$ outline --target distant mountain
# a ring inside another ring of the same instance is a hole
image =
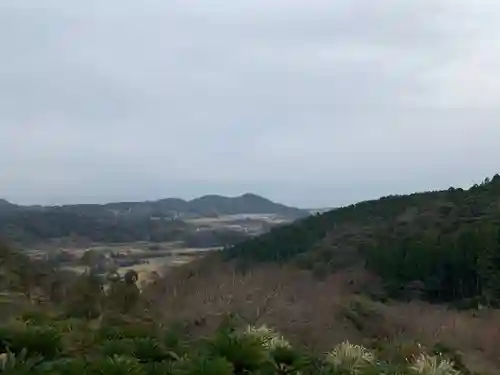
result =
[[[203,216],[214,214],[219,215],[244,214],[242,213],[253,214],[262,214],[266,213],[298,218],[303,217],[307,215],[307,211],[282,205],[271,201],[255,194],[248,193],[237,197],[227,197],[216,195],[207,195],[187,202],[190,211],[195,212]]]
[[[83,204],[41,207],[36,210],[71,213],[70,212],[92,217],[162,217],[183,218],[196,216],[200,217],[242,214],[271,214],[283,216],[292,219],[308,216],[308,211],[280,204],[254,194],[247,193],[236,197],[228,197],[217,195],[207,195],[188,201],[177,198],[167,198],[154,201],[132,202],[116,202],[104,204]],[[24,210],[33,210],[33,207],[24,207],[11,205]]]
[[[20,208],[20,206],[13,204],[4,199],[0,199],[0,214],[5,213],[10,213],[15,211]]]
[[[20,206],[0,199],[0,237],[6,237],[17,242],[34,242],[57,238],[76,237],[105,242],[125,242],[141,240],[154,241],[181,240],[190,229],[190,225],[183,223],[184,220],[199,217],[213,217],[240,214],[270,214],[282,217],[290,221],[307,216],[308,211],[282,205],[253,194],[246,194],[236,197],[227,197],[215,195],[208,195],[188,201],[176,198],[168,198],[155,201],[133,202],[119,202],[104,204],[83,204],[52,206]]]

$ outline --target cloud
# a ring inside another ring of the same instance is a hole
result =
[[[253,191],[287,203],[308,206],[338,205],[386,194],[470,184],[497,172],[500,107],[500,44],[500,5],[484,1],[462,0],[381,1],[265,0],[241,1],[203,0],[88,1],[75,3],[61,0],[8,0],[0,3],[0,166],[1,196],[19,203],[100,202],[110,200],[149,199],[168,196],[190,197],[207,193],[234,194]]]

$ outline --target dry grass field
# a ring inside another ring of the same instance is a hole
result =
[[[270,222],[284,222],[289,221],[277,215],[271,214],[237,214],[235,215],[223,215],[216,217],[209,217],[195,218],[186,220],[187,222],[192,223],[228,223],[236,221],[247,220],[260,220]]]
[[[210,251],[215,250],[219,248],[189,248],[179,247],[177,243],[172,243],[154,244],[159,248],[155,251],[150,250],[151,243],[134,243],[115,246],[105,245],[99,245],[83,249],[72,249],[66,250],[77,258],[81,258],[86,251],[91,250],[104,253],[113,252],[120,252],[125,253],[139,261],[139,263],[128,266],[119,267],[118,271],[121,275],[125,274],[128,270],[135,270],[139,275],[139,282],[148,282],[156,275],[163,275],[168,269],[188,263]],[[83,273],[88,268],[76,261],[71,264],[64,265],[63,269],[74,271],[78,273]]]
[[[139,282],[147,282],[151,281],[155,274],[163,275],[166,270],[170,268],[182,265],[188,263],[196,258],[187,256],[177,256],[175,257],[148,258],[148,263],[135,265],[127,267],[120,267],[118,271],[121,275],[125,274],[129,270],[133,270],[137,272],[139,276]]]

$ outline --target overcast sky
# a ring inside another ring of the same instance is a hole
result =
[[[1,0],[0,5],[0,196],[17,203],[59,204],[152,199],[173,196],[187,198],[214,193],[227,195],[254,192],[285,203],[301,206],[334,206],[389,194],[470,185],[500,171],[500,2],[477,0],[129,0]]]

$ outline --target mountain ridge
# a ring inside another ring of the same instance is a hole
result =
[[[226,196],[215,194],[209,194],[188,200],[175,197],[162,198],[155,200],[133,201],[121,201],[104,203],[49,205],[21,205],[12,203],[4,199],[0,199],[0,214],[6,211],[11,212],[15,210],[30,211],[55,211],[88,213],[90,211],[116,211],[120,213],[133,212],[145,215],[176,216],[181,213],[204,216],[240,214],[281,214],[294,217],[301,217],[307,215],[307,210],[281,204],[253,193],[245,193],[237,196]]]
[[[208,195],[188,201],[177,198],[167,198],[154,201],[132,202],[115,202],[103,204],[84,204],[52,206],[25,206],[15,205],[5,201],[0,201],[0,236],[17,243],[37,243],[53,239],[70,238],[77,238],[100,242],[124,242],[147,241],[157,242],[185,240],[189,242],[191,237],[196,236],[196,224],[188,223],[193,219],[248,214],[258,214],[273,215],[284,221],[292,221],[308,215],[307,211],[273,202],[265,198],[248,193],[237,197],[228,197],[213,195]],[[226,231],[223,238],[230,238],[230,242],[241,237],[241,233]]]

